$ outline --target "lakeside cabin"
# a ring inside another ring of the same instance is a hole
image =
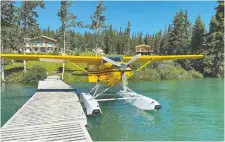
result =
[[[56,45],[56,40],[46,36],[39,36],[41,37],[37,37],[30,39],[31,38],[26,38],[26,44],[24,48],[26,53],[35,52],[54,52],[52,51],[56,50],[57,46]]]
[[[148,45],[143,44],[141,45],[135,46],[136,52],[137,54],[146,55],[152,55],[153,51],[153,49]]]

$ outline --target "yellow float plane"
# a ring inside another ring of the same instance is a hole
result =
[[[33,60],[51,62],[68,62],[87,73],[89,82],[95,82],[96,84],[91,90],[90,92],[86,93],[81,93],[81,101],[84,105],[87,115],[96,115],[102,113],[102,112],[99,106],[98,101],[120,100],[124,100],[140,109],[147,110],[158,110],[162,107],[157,101],[148,97],[138,94],[132,90],[127,86],[128,82],[128,78],[132,76],[133,74],[152,62],[153,61],[171,60],[184,59],[193,59],[202,58],[204,55],[181,55],[159,56],[154,55],[150,56],[141,56],[141,54],[136,55],[132,57],[132,56],[105,57],[101,56],[70,56],[48,55],[33,55],[11,54],[0,54],[0,57],[5,59],[26,60]],[[102,99],[96,99],[101,95],[114,86],[119,84],[123,89],[116,94],[122,98]],[[132,67],[131,64],[136,61],[145,63],[135,71],[132,71]],[[98,90],[102,83],[108,86],[104,91],[98,92]],[[87,68],[80,67],[77,63],[87,63]]]

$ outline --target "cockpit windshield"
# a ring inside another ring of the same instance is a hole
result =
[[[118,57],[106,57],[116,62],[122,62],[122,57],[116,56]],[[103,60],[103,64],[107,62],[108,61]]]

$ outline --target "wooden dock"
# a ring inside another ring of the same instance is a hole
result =
[[[39,81],[37,92],[7,121],[1,129],[1,141],[92,141],[92,140],[85,126],[87,123],[87,119],[85,114],[79,101],[78,97],[74,91],[74,89],[60,80],[58,76],[50,76],[43,81]]]

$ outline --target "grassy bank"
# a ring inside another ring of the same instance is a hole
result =
[[[5,74],[5,78],[7,82],[35,82],[39,79],[46,77],[46,75],[57,75],[61,76],[62,68],[62,63],[52,63],[46,62],[32,61],[28,61],[30,62],[26,62],[27,70],[26,74],[25,72],[24,74],[23,67],[23,62],[19,62],[9,63],[10,64],[4,66]],[[179,79],[183,79],[200,78],[204,77],[200,73],[193,70],[187,71],[183,69],[180,65],[172,61],[166,61],[162,62],[154,62],[141,70],[140,71],[135,73],[130,79],[153,80],[158,80]],[[87,82],[88,80],[84,73],[71,64],[66,62],[65,67],[64,81],[68,83],[77,82]],[[136,63],[132,66],[134,71],[135,70],[139,68],[142,64],[138,63]],[[78,65],[84,68],[85,68],[87,64],[80,64]],[[35,70],[31,68],[35,66],[38,66]],[[37,68],[41,68],[43,69],[39,70]],[[41,71],[42,73],[39,72]]]
[[[27,63],[26,61],[26,66],[27,70],[25,74],[24,71],[24,63],[22,62],[18,62],[10,63],[4,66],[5,76],[6,83],[7,82],[36,82],[35,76],[38,76],[37,79],[39,78],[41,79],[39,72],[31,71],[30,71],[34,66],[43,67],[44,69],[45,70],[41,73],[47,75],[56,75],[60,76],[63,74],[61,74],[63,66],[62,63],[58,63],[34,61],[28,61]],[[82,72],[74,66],[69,63],[65,63],[65,68],[64,81],[68,83],[73,82],[83,82],[87,81],[87,77],[85,76],[77,76],[77,74],[81,74]],[[84,68],[86,67],[86,64],[80,64],[82,63],[78,64],[78,65]],[[30,79],[25,79],[29,77],[30,75]]]

